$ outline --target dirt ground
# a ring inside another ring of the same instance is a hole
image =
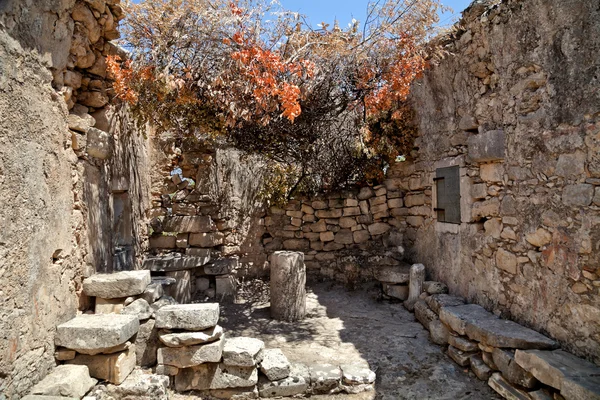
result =
[[[366,362],[377,375],[375,391],[356,395],[316,396],[311,398],[322,400],[337,399],[360,400],[443,399],[500,399],[485,383],[478,380],[473,373],[458,366],[444,353],[444,349],[428,341],[428,333],[402,305],[378,300],[378,290],[375,286],[352,292],[346,291],[343,286],[327,283],[311,284],[308,289],[307,318],[299,323],[287,323],[271,320],[269,313],[268,295],[265,284],[255,283],[244,288],[246,300],[243,304],[222,305],[221,324],[229,336],[248,336],[262,339],[268,348],[281,348],[291,362],[341,364]]]

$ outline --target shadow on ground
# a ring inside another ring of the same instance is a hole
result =
[[[307,319],[297,323],[276,322],[270,318],[267,285],[254,281],[252,288],[244,287],[244,304],[222,305],[221,322],[229,336],[249,336],[261,338],[269,348],[279,347],[291,361],[307,364],[317,363],[346,364],[367,363],[377,374],[376,391],[357,395],[312,396],[319,399],[380,399],[390,400],[413,399],[499,399],[486,383],[478,380],[471,372],[458,366],[445,354],[444,349],[428,341],[428,333],[402,305],[378,300],[378,289],[374,286],[365,289],[349,292],[339,285],[328,283],[313,284],[308,286]]]

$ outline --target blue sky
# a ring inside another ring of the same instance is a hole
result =
[[[316,29],[316,25],[323,21],[331,24],[336,17],[342,27],[346,26],[354,18],[363,22],[366,11],[368,0],[279,0],[286,10],[297,11],[309,17],[311,23]],[[443,4],[452,8],[453,12],[444,13],[440,18],[440,26],[452,25],[460,16],[460,13],[470,4],[472,0],[442,0]]]

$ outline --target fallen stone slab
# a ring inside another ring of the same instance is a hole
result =
[[[600,367],[562,350],[547,351],[537,350],[517,350],[515,354],[515,359],[519,366],[529,372],[536,378],[543,383],[561,391],[566,386],[568,390],[574,393],[577,391],[577,386],[581,386],[582,381],[595,384],[597,389],[600,382]],[[588,385],[588,389],[581,387],[582,391],[593,389],[594,385]]]
[[[453,330],[459,334],[465,336],[467,333],[467,326],[474,323],[483,324],[498,318],[496,316],[490,313],[481,306],[474,304],[466,304],[464,305],[446,307],[442,307],[439,314],[440,320],[443,322]]]
[[[143,268],[155,272],[168,272],[186,270],[198,268],[204,266],[211,260],[210,253],[198,256],[192,256],[190,255],[182,256],[177,253],[177,255],[171,254],[163,256],[149,257],[145,258],[143,262]]]
[[[317,364],[309,366],[311,381],[311,386],[314,394],[325,394],[338,392],[342,377],[342,370],[337,366],[329,364]]]
[[[532,400],[528,393],[513,386],[509,382],[504,379],[500,373],[494,373],[488,381],[488,385],[493,389],[505,399],[510,400]]]
[[[310,387],[309,382],[303,377],[290,374],[290,376],[281,380],[273,381],[261,377],[259,380],[258,390],[261,398],[289,397],[306,393]]]
[[[134,369],[136,365],[136,356],[135,345],[131,345],[127,350],[118,353],[110,354],[99,354],[94,356],[82,354],[77,355],[74,359],[67,362],[69,364],[84,366],[88,366],[90,375],[96,378],[104,380],[117,385],[122,383]]]
[[[410,279],[410,270],[411,266],[408,264],[404,264],[396,266],[382,266],[374,270],[374,278],[381,282],[392,284],[399,284],[408,283]]]
[[[462,351],[471,352],[478,351],[479,347],[477,343],[462,337],[450,335],[448,339],[448,344]]]
[[[92,355],[110,351],[114,348],[124,344],[134,335],[139,331],[139,323],[138,318],[134,315],[112,314],[87,315],[83,314],[58,326],[56,331],[55,344],[70,349],[75,350],[79,353]]]
[[[562,381],[562,387],[560,392],[563,397],[568,400],[600,400],[600,377],[596,376],[592,378],[588,377],[571,377]]]
[[[162,307],[156,311],[156,324],[157,328],[168,329],[181,329],[193,331],[201,331],[216,326],[219,318],[219,303],[206,303],[204,304],[192,304],[170,305]]]
[[[442,307],[449,307],[463,305],[466,303],[461,297],[453,296],[446,294],[437,294],[429,296],[425,299],[427,304],[438,316]]]
[[[416,319],[429,331],[430,329],[430,325],[432,321],[438,320],[438,315],[430,309],[424,300],[419,300],[414,303],[414,311]]]
[[[165,376],[148,373],[136,368],[119,386],[111,385],[107,386],[106,394],[110,397],[121,400],[169,400],[168,392],[169,382],[169,378]]]
[[[493,373],[492,369],[484,362],[481,355],[474,355],[470,357],[470,363],[471,369],[477,377],[479,379],[483,381],[487,381]]]
[[[141,298],[145,300],[150,304],[152,304],[161,298],[164,294],[163,285],[154,281],[152,281],[146,288],[144,292],[141,294]]]
[[[448,344],[450,334],[448,329],[438,318],[437,320],[431,321],[429,325],[430,338],[433,343],[444,346]]]
[[[492,353],[494,364],[502,374],[504,378],[512,384],[527,388],[535,388],[539,382],[532,374],[522,368],[515,360],[514,351],[495,348]]]
[[[370,384],[374,383],[376,378],[376,374],[367,366],[360,364],[344,364],[340,366],[342,373],[342,383],[346,385],[359,385]]]
[[[100,297],[105,299],[120,298],[142,294],[151,281],[150,271],[144,270],[138,271],[125,271],[109,274],[96,274],[83,280],[83,290],[86,295],[96,297]]]
[[[220,325],[199,332],[173,332],[169,330],[161,330],[158,334],[160,341],[168,347],[177,347],[190,346],[213,342],[222,337],[224,330]]]
[[[123,308],[120,314],[132,315],[136,316],[140,321],[147,320],[152,316],[153,312],[148,302],[142,298],[140,298]]]
[[[223,364],[230,366],[251,367],[257,364],[257,357],[259,353],[264,347],[264,342],[258,339],[246,337],[236,337],[226,339],[223,352]]]
[[[205,275],[226,275],[231,273],[237,269],[239,265],[239,258],[235,257],[214,260],[204,266],[204,271]]]
[[[555,349],[558,345],[555,341],[531,329],[509,320],[497,319],[479,319],[475,318],[467,321],[466,334],[472,339],[493,347],[500,348],[527,349]]]
[[[195,366],[209,362],[216,363],[220,361],[222,356],[225,339],[222,336],[218,341],[207,344],[193,346],[177,347],[164,347],[158,349],[157,358],[158,364],[166,365],[170,365],[181,369]]]
[[[97,382],[97,380],[90,377],[89,369],[85,366],[73,365],[59,365],[49,374],[32,388],[30,392],[31,395],[58,396],[80,399],[94,387]]]
[[[287,358],[280,349],[263,349],[259,356],[260,360],[260,370],[270,381],[276,381],[287,378],[290,374],[291,365]]]
[[[212,363],[201,364],[201,365],[189,368],[181,369],[175,377],[175,388],[177,391],[200,390],[217,389],[240,388],[238,387],[246,388],[255,386],[258,382],[258,370],[254,367],[241,367],[226,365],[222,363],[217,364]]]

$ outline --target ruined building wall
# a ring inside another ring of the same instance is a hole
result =
[[[116,25],[120,11],[118,0],[88,2],[71,0],[34,1],[9,0],[0,2],[0,236],[0,393],[7,399],[20,399],[31,386],[45,376],[54,365],[54,328],[88,306],[88,301],[81,293],[81,280],[96,270],[103,271],[117,267],[134,268],[132,256],[122,262],[112,262],[119,247],[129,247],[131,255],[142,251],[143,244],[131,239],[145,228],[141,214],[147,190],[143,136],[138,135],[125,110],[109,105],[110,92],[104,68],[105,55],[119,50],[108,41],[117,36]],[[124,193],[136,200],[116,199],[115,195]]]
[[[445,45],[452,54],[427,73],[413,88],[412,101],[417,111],[421,134],[409,161],[395,165],[390,172],[390,178],[396,180],[409,198],[419,198],[426,206],[423,218],[406,218],[405,243],[411,261],[424,263],[431,278],[445,282],[453,293],[556,338],[570,351],[600,363],[600,90],[600,10],[595,2],[585,0],[553,1],[538,0],[520,1],[507,0],[500,2],[477,2],[465,13],[460,30]],[[436,168],[459,165],[461,224],[441,223],[434,209],[437,201]]]

